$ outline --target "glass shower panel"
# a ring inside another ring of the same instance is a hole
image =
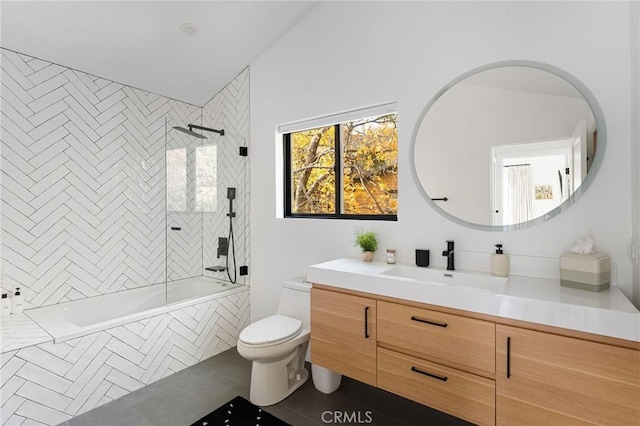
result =
[[[248,212],[249,201],[248,156],[241,156],[239,151],[247,146],[244,137],[226,131],[224,136],[215,136],[211,138],[212,142],[217,142],[217,151],[216,198],[217,208],[213,211],[203,211],[204,260],[205,266],[204,275],[215,279],[237,284],[247,284],[247,276],[241,267],[249,267],[249,243]]]
[[[223,135],[213,131],[193,130],[205,138],[198,138],[173,127],[187,128],[189,123],[178,122],[168,117],[166,137],[166,226],[167,230],[166,249],[167,304],[194,297],[198,297],[223,290],[235,284],[246,284],[246,274],[241,267],[248,265],[248,156],[240,156],[240,147],[245,147],[245,138],[228,132]]]
[[[202,264],[202,215],[195,209],[196,190],[195,186],[196,158],[196,151],[206,139],[199,139],[174,129],[173,126],[187,126],[183,123],[177,123],[170,119],[167,122],[166,145],[166,187],[167,191],[166,202],[167,231],[166,248],[167,267],[166,272],[167,282],[171,282],[190,278],[201,274]]]

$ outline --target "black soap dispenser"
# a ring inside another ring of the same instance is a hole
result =
[[[493,275],[503,277],[508,276],[509,272],[509,268],[510,264],[508,255],[504,254],[502,248],[502,244],[495,244],[496,252],[492,254],[491,261],[491,271]]]
[[[1,298],[1,304],[0,306],[1,310],[1,314],[2,316],[6,316],[10,314],[11,312],[11,302],[9,298],[7,293],[2,293]]]

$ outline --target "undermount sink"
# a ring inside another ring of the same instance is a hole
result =
[[[507,281],[507,277],[497,277],[484,273],[475,273],[416,267],[405,265],[397,265],[379,273],[379,274],[414,282],[419,282],[427,284],[462,288],[496,293],[502,291]]]

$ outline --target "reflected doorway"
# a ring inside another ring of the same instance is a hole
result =
[[[555,209],[571,196],[584,180],[587,171],[586,154],[586,123],[581,121],[570,138],[493,146],[491,150],[492,173],[491,178],[491,196],[494,225],[510,225],[525,222],[541,216]]]

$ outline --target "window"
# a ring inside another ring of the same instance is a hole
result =
[[[296,123],[281,128],[298,127],[299,130],[284,132],[285,186],[285,217],[316,217],[397,220],[397,114],[386,106],[376,108],[375,115],[369,110],[341,114],[343,120],[310,128],[310,122]],[[332,120],[337,120],[341,117],[335,115]],[[333,118],[325,118],[325,123]]]

